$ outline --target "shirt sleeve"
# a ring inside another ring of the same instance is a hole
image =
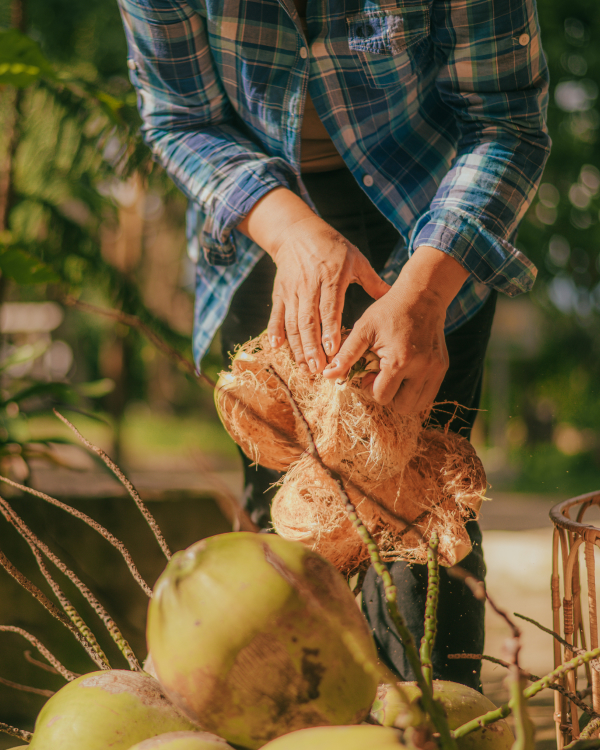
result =
[[[129,51],[128,65],[132,82],[137,92],[144,139],[174,181],[189,199],[195,202],[202,216],[199,244],[207,261],[215,265],[230,265],[236,262],[235,240],[232,232],[261,196],[280,185],[295,188],[296,177],[284,159],[268,157],[254,141],[243,133],[233,107],[214,68],[208,43],[205,19],[181,0],[119,0]]]
[[[518,225],[535,195],[550,148],[545,118],[548,92],[548,72],[540,41],[540,33],[534,0],[474,0],[470,3],[451,0],[433,0],[431,11],[431,32],[436,51],[442,62],[436,81],[437,92],[452,111],[459,128],[457,156],[439,187],[427,213],[420,217],[411,237],[410,252],[423,245],[436,247],[454,257],[479,281],[511,296],[530,289],[533,285],[537,271],[534,265],[511,244]]]

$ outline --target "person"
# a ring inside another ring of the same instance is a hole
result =
[[[330,378],[341,378],[369,347],[381,358],[381,372],[364,383],[375,400],[403,412],[418,411],[434,400],[460,403],[463,409],[439,407],[433,421],[469,436],[480,395],[484,359],[498,291],[512,297],[532,288],[537,269],[514,245],[515,233],[539,183],[550,145],[545,122],[548,79],[534,0],[119,0],[128,42],[130,78],[137,92],[145,141],[189,200],[187,228],[189,250],[197,268],[193,347],[198,364],[220,325],[224,355],[266,328],[274,347],[288,341],[298,365]],[[483,652],[483,605],[442,570],[437,641],[433,655],[434,675],[480,688],[479,661],[448,659],[452,652]],[[413,677],[388,616],[382,590],[372,569],[363,585],[363,606],[383,661],[403,678]],[[422,636],[426,578],[424,567],[395,562],[390,567],[403,614],[417,640]],[[262,493],[273,477],[246,464],[246,505],[259,525],[268,526],[268,498]],[[474,520],[467,525],[474,549],[462,565],[481,579],[485,573],[479,528]],[[340,347],[341,324],[353,329]]]

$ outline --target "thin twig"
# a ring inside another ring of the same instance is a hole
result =
[[[29,545],[37,559],[34,546],[42,553],[72,582],[103,622],[111,637],[129,664],[131,669],[135,671],[143,671],[133,651],[116,624],[106,610],[89,589],[70,568],[65,565],[30,529],[18,515],[6,500],[0,497],[0,510],[6,519],[16,529]]]
[[[99,668],[103,670],[107,668],[104,662],[95,652],[90,646],[87,640],[82,636],[77,628],[46,596],[41,590],[21,573],[8,559],[4,553],[0,550],[0,564],[12,577],[47,609],[51,615],[61,622],[74,636],[80,645],[84,648],[90,657]]]
[[[72,672],[62,665],[60,661],[33,635],[21,628],[16,626],[0,625],[0,632],[12,632],[20,635],[31,643],[36,649],[53,667],[48,667],[42,663],[36,662],[39,666],[48,669],[53,669],[68,681],[72,681],[79,676]],[[29,657],[29,660],[33,661],[33,657]],[[29,652],[27,650],[26,657]]]
[[[600,648],[596,648],[583,654],[579,654],[569,661],[560,665],[552,671],[525,689],[523,695],[525,699],[529,699],[548,687],[565,674],[591,661],[600,657]],[[497,708],[462,725],[452,732],[453,736],[458,739],[482,727],[487,726],[509,715],[513,708],[514,704],[513,699]]]
[[[30,743],[33,737],[33,734],[25,730],[22,730],[11,726],[3,722],[0,722],[0,732],[4,733],[16,738],[22,740],[27,743]]]
[[[58,670],[51,666],[42,662],[34,657],[33,656],[31,650],[25,650],[23,653],[25,660],[29,663],[39,668],[52,674],[58,675],[59,674]]]
[[[585,703],[582,695],[574,693],[565,688],[559,683],[550,683],[547,687],[563,695],[592,717],[600,719],[600,714],[595,712],[589,704]],[[450,659],[462,659],[485,660],[507,668],[511,667],[508,662],[492,656],[481,654],[452,654],[447,656]],[[532,682],[539,681],[541,677],[521,668],[521,676]]]
[[[17,683],[7,679],[0,676],[0,684],[10,688],[43,696],[48,698],[54,695],[55,691],[50,690],[46,689],[38,688]]]
[[[18,483],[6,477],[0,475],[0,481],[10,485],[24,492],[39,498],[63,510],[82,521],[102,536],[114,547],[120,552],[128,567],[133,577],[148,597],[152,598],[152,590],[143,579],[125,545],[99,523],[84,513],[42,492]]]
[[[68,599],[58,584],[50,574],[44,563],[43,556],[33,540],[33,535],[25,524],[21,520],[4,498],[0,497],[0,512],[5,518],[20,534],[30,548],[35,558],[40,571],[54,593],[61,606],[71,621],[86,640],[101,661],[105,664],[105,668],[110,669],[111,665],[92,631],[75,608]]]
[[[126,489],[134,501],[153,533],[165,557],[169,560],[172,556],[169,548],[155,519],[146,507],[134,486],[119,468],[102,449],[92,443],[84,437],[74,425],[54,407],[53,412],[63,423],[69,427],[83,444],[89,449],[98,455],[105,464],[115,475]]]
[[[342,479],[323,462],[317,449],[311,429],[285,381],[271,368],[267,366],[266,371],[278,380],[285,393],[297,419],[304,427],[309,453],[327,475],[335,482],[340,496],[345,506],[348,518],[354,526],[368,550],[375,570],[382,579],[388,612],[396,628],[404,646],[405,652],[413,670],[418,685],[421,690],[423,704],[440,736],[441,747],[445,750],[456,750],[456,745],[451,735],[443,708],[433,697],[433,691],[424,677],[419,656],[414,639],[397,607],[397,591],[388,569],[382,560],[379,549],[358,514],[355,507],[348,497]]]
[[[521,614],[515,612],[514,615],[519,618],[524,620],[534,625],[541,630],[555,638],[562,645],[573,653],[576,654],[582,654],[586,653],[585,650],[578,647],[572,644],[570,644],[556,632],[547,628],[533,619]],[[600,659],[598,662],[590,661],[590,665],[595,671],[600,672]]]
[[[580,734],[580,740],[588,740],[592,739],[594,734],[600,730],[600,717],[593,717],[583,729]]]
[[[158,349],[179,365],[192,377],[197,380],[202,381],[214,389],[216,384],[205,374],[197,370],[194,364],[160,337],[155,331],[137,317],[118,310],[103,308],[77,300],[72,297],[68,296],[64,300],[65,304],[80,310],[112,319],[142,332],[154,345]]]

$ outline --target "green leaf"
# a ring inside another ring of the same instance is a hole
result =
[[[10,247],[0,253],[0,270],[2,274],[12,279],[18,284],[23,285],[56,282],[61,279],[52,268],[34,256],[17,247]]]
[[[55,78],[54,68],[43,54],[37,42],[15,29],[0,31],[0,84],[8,84],[20,88],[24,88],[34,83],[42,77]]]

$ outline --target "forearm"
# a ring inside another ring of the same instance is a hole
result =
[[[277,187],[267,193],[260,199],[256,203],[237,228],[241,232],[255,242],[271,256],[277,262],[277,253],[285,232],[298,222],[312,219],[325,224],[303,200],[290,190],[284,187]]]

